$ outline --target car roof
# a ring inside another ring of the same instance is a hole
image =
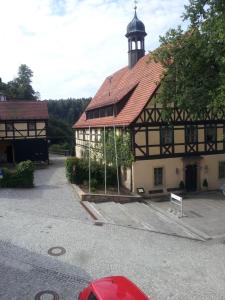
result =
[[[121,276],[112,276],[110,277],[106,277],[92,282],[91,285],[94,292],[98,298],[100,300],[116,300],[120,299],[125,300],[149,300],[149,298],[133,283],[125,277]]]

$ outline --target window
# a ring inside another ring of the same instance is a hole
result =
[[[100,108],[89,111],[86,112],[86,118],[89,119],[99,118],[109,116],[113,116],[114,112],[114,108],[111,104],[111,106]]]
[[[95,109],[93,112],[93,118],[99,118],[99,109]]]
[[[206,142],[211,143],[215,143],[216,141],[216,126],[214,125],[207,125],[205,128],[205,136]]]
[[[89,119],[93,119],[93,111],[90,111],[86,112],[86,118]]]
[[[6,131],[13,131],[13,123],[11,122],[7,123],[6,124]]]
[[[87,300],[98,300],[96,296],[91,292],[90,295],[89,295]]]
[[[105,117],[105,108],[101,108],[100,111],[100,117]]]
[[[197,126],[193,125],[188,125],[186,128],[186,143],[190,144],[193,143],[197,143],[198,141],[198,130]]]
[[[35,122],[29,122],[28,125],[28,130],[30,131],[34,131],[36,126]]]
[[[162,185],[163,183],[163,168],[154,168],[154,185],[157,186]]]
[[[219,164],[219,178],[225,178],[225,161],[220,161]]]
[[[109,116],[113,116],[113,106],[109,106],[108,108],[107,106],[106,115]]]
[[[172,144],[173,142],[173,128],[168,126],[163,126],[161,129],[161,136],[162,144],[165,145]]]

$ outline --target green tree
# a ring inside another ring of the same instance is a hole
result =
[[[51,142],[51,144],[62,144],[66,143],[70,145],[73,145],[74,136],[72,128],[66,123],[58,119],[52,117],[49,119],[48,126],[48,138]]]
[[[105,133],[105,142],[104,139],[104,132],[101,133],[101,137],[99,142],[95,144],[91,151],[93,158],[99,160],[103,163],[105,152],[106,156],[107,164],[116,167],[116,154],[115,149],[117,152],[117,162],[118,166],[130,167],[134,159],[131,149],[132,149],[131,144],[131,135],[129,131],[118,131],[114,134],[114,129],[107,129]],[[85,157],[88,158],[89,156],[88,149],[86,149]],[[115,148],[115,142],[116,143],[116,150]],[[88,147],[88,142],[87,145]]]
[[[36,100],[37,98],[38,93],[34,91],[34,90],[31,84],[32,82],[33,72],[27,65],[23,64],[19,67],[18,73],[18,77],[11,81],[7,83],[7,94],[9,98],[23,100]]]
[[[2,80],[0,77],[0,94],[1,92],[4,93],[6,92],[6,85]]]
[[[77,121],[82,113],[83,112],[90,101],[90,98],[82,98],[78,99],[70,98],[69,99],[49,100],[48,101],[48,105],[49,115],[55,118],[57,118],[65,122],[71,126]]]
[[[225,4],[225,0],[189,0],[189,5],[185,6],[184,20],[189,22],[188,30],[186,32],[182,31],[181,27],[169,30],[166,35],[160,38],[161,46],[149,55],[164,66],[163,80],[161,82],[157,99],[162,103],[165,110],[170,113],[170,108],[172,103],[183,109],[189,110],[194,117],[201,117],[206,109],[219,113],[225,106]]]

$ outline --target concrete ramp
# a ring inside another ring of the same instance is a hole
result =
[[[131,227],[144,230],[148,230],[153,232],[170,235],[183,237],[200,240],[204,240],[200,236],[176,222],[162,213],[156,210],[149,205],[140,202],[124,203],[124,204],[112,202],[98,203],[83,201],[82,203],[91,214],[95,216],[95,219],[99,222]]]

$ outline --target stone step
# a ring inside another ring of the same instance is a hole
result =
[[[100,222],[109,222],[109,219],[105,218],[99,209],[95,207],[94,203],[89,202],[87,201],[83,201],[82,204],[86,209],[94,218]]]
[[[132,214],[148,227],[152,230],[156,231],[167,232],[168,232],[169,229],[170,234],[176,233],[175,232],[173,224],[170,219],[169,219],[152,209],[147,205],[143,203],[129,203],[127,204],[126,205],[126,210],[131,214]]]
[[[192,238],[196,238],[196,235],[194,233],[180,225],[174,221],[170,218],[156,210],[149,205],[142,203],[127,203],[127,204],[123,206],[126,206],[126,210],[128,210],[130,214],[134,214],[142,223],[143,224],[151,230],[158,232],[169,234],[173,235],[188,236]]]
[[[122,209],[121,208],[121,204],[113,202],[109,202],[105,203],[95,203],[94,205],[96,209],[100,211],[100,212],[104,217],[105,218],[110,220],[114,223],[127,226],[136,226],[140,224],[131,216],[131,215],[127,213]]]

